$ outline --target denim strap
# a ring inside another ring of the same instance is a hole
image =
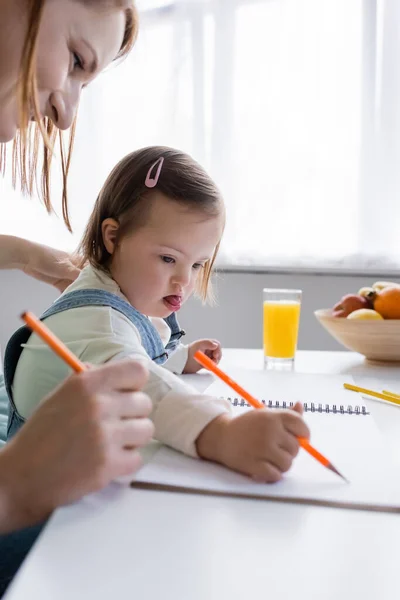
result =
[[[173,352],[179,343],[179,339],[186,333],[180,329],[175,312],[165,319],[171,330],[171,337],[165,348],[157,330],[149,319],[124,300],[117,295],[107,291],[98,289],[85,289],[71,292],[63,295],[53,303],[51,307],[42,314],[39,320],[44,320],[51,316],[74,308],[90,306],[107,306],[119,312],[129,319],[139,332],[142,344],[150,358],[158,364],[162,364],[168,359],[168,352]],[[4,373],[5,383],[11,406],[12,412],[19,416],[12,397],[12,384],[19,358],[22,352],[22,345],[28,342],[31,332],[27,326],[23,326],[15,332],[8,342],[5,352],[4,363]]]

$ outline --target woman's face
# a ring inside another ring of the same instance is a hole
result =
[[[116,57],[122,44],[125,27],[125,14],[123,9],[100,10],[95,2],[88,5],[76,0],[47,0],[39,30],[37,52],[37,72],[38,106],[41,117],[49,117],[59,129],[68,129],[74,118],[83,86],[87,84]],[[26,31],[26,24],[21,17],[21,11],[25,0],[2,0],[2,6],[0,10],[0,142],[6,142],[14,138],[19,125],[18,102],[16,87],[20,69],[20,63]],[[29,117],[33,119],[33,109]]]

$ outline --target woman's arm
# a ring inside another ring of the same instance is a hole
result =
[[[25,240],[12,236],[6,235],[0,235],[0,269],[22,269],[25,265],[28,254],[28,247],[29,243]]]
[[[153,434],[153,425],[147,418],[152,406],[149,398],[140,391],[146,381],[147,373],[143,366],[133,361],[123,361],[91,369],[78,375],[72,375],[47,397],[21,429],[0,451],[0,534],[35,524],[47,518],[52,511],[59,506],[77,500],[86,494],[100,489],[116,478],[132,474],[139,468],[141,460],[137,448],[149,442]]]
[[[63,291],[67,287],[76,279],[80,272],[80,270],[75,263],[75,259],[65,252],[58,250],[27,240],[13,236],[5,235],[0,235],[0,269],[19,269],[23,271],[27,274],[37,279],[55,286],[59,291]]]

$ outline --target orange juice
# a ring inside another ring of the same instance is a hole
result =
[[[284,300],[280,301],[264,301],[263,310],[263,334],[264,356],[276,358],[289,359],[294,358],[297,346],[298,333],[300,316],[300,302]]]

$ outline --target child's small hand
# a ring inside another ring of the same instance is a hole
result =
[[[280,480],[283,473],[289,470],[295,457],[299,450],[298,437],[309,438],[310,434],[308,427],[302,418],[302,406],[299,402],[292,410],[250,410],[235,418],[223,414],[210,423],[203,431],[197,439],[197,451],[201,457],[218,462],[232,469],[248,475],[258,481],[271,483]]]
[[[199,350],[203,352],[212,360],[217,364],[220,362],[222,355],[221,344],[217,340],[205,339],[201,339],[203,340],[198,340],[192,343],[188,346],[188,357],[183,373],[188,374],[192,374],[197,372],[202,368],[200,364],[194,359],[194,354]]]

